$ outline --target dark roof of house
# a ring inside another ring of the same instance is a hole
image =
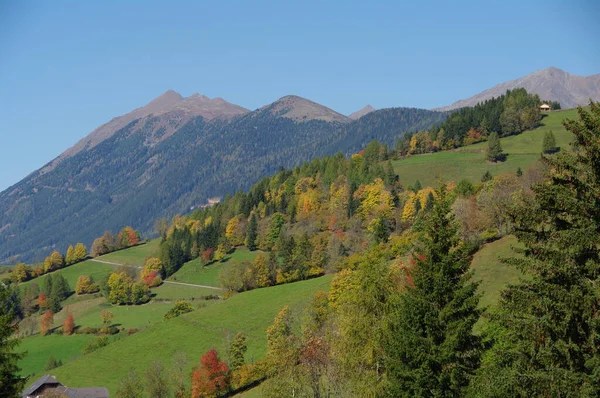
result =
[[[32,384],[31,386],[22,393],[22,397],[25,398],[29,395],[33,394],[33,393],[45,384],[60,384],[56,379],[55,377],[49,375],[45,375]]]
[[[44,385],[52,385],[61,387],[61,392],[65,393],[70,398],[109,398],[109,393],[107,388],[101,387],[79,388],[68,388],[63,385],[53,376],[45,375],[32,384],[31,386],[22,393],[22,397],[25,398],[35,393],[38,389]]]

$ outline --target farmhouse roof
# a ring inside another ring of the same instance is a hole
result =
[[[45,375],[32,384],[31,386],[22,393],[22,398],[27,398],[31,396],[38,396],[34,393],[46,384],[54,387],[59,391],[65,394],[69,398],[109,398],[109,394],[108,389],[101,387],[79,388],[69,388],[63,385],[53,376]]]

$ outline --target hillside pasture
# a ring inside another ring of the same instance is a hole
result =
[[[518,135],[501,138],[501,145],[504,153],[509,154],[504,162],[491,163],[486,160],[487,142],[482,142],[448,151],[443,151],[430,154],[416,155],[392,162],[395,171],[399,176],[400,182],[405,186],[411,185],[418,179],[423,186],[437,186],[440,180],[457,182],[462,179],[466,179],[472,182],[479,182],[484,173],[488,171],[493,175],[508,173],[515,173],[519,167],[525,172],[529,167],[534,166],[539,159],[542,148],[543,137],[546,131],[552,131],[561,150],[568,150],[573,135],[561,126],[564,119],[577,117],[576,109],[571,109],[553,112],[542,119],[541,126],[533,130],[524,132]]]
[[[100,256],[95,259],[110,262],[127,265],[142,266],[144,265],[146,259],[149,257],[157,256],[160,243],[160,239],[155,239],[149,241],[146,243],[125,249],[120,250]]]
[[[79,358],[54,370],[53,374],[66,384],[74,387],[88,385],[106,386],[113,395],[122,376],[131,367],[143,372],[155,360],[161,360],[169,367],[172,356],[179,351],[187,353],[189,359],[188,372],[197,364],[202,354],[213,347],[225,356],[226,341],[241,330],[247,337],[248,350],[246,354],[246,361],[256,360],[264,356],[266,349],[266,330],[279,310],[287,304],[292,308],[293,318],[297,321],[304,307],[311,299],[315,292],[328,289],[332,276],[326,276],[320,278],[250,291],[235,295],[225,301],[220,301],[206,307],[173,319],[156,323],[145,330],[118,341],[93,353]]]
[[[79,335],[65,336],[57,334],[46,336],[39,335],[23,339],[18,348],[18,352],[27,352],[27,354],[19,363],[21,369],[21,375],[25,376],[47,374],[44,370],[46,364],[50,356],[54,356],[55,359],[60,360],[65,364],[74,359],[82,355],[82,350],[86,344],[96,338],[96,336],[90,335]],[[35,379],[30,379],[29,382],[33,381]]]
[[[175,281],[209,286],[220,287],[219,274],[222,270],[234,264],[244,261],[253,261],[260,251],[250,251],[244,247],[238,247],[222,261],[216,261],[204,267],[200,258],[195,259],[186,263],[173,275],[168,279]]]

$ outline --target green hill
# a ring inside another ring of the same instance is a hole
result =
[[[561,124],[564,119],[577,117],[577,109],[569,109],[550,113],[543,119],[539,128],[513,136],[506,137],[501,139],[501,145],[504,152],[509,154],[505,162],[491,163],[486,160],[487,141],[449,151],[444,151],[431,154],[415,155],[393,162],[394,169],[399,176],[400,182],[405,186],[412,184],[418,179],[423,186],[436,186],[440,180],[457,182],[462,179],[467,179],[473,182],[479,182],[483,174],[489,170],[492,175],[507,173],[515,173],[519,167],[525,172],[528,168],[536,163],[540,156],[544,133],[551,130],[556,137],[557,145],[563,149],[567,149],[572,138],[571,133],[567,132]]]
[[[300,315],[304,306],[316,291],[328,290],[331,275],[319,278],[262,289],[258,289],[236,295],[228,299],[171,320],[159,322],[145,330],[131,336],[126,337],[90,354],[78,358],[51,372],[68,386],[107,386],[113,395],[121,377],[131,367],[144,371],[153,360],[161,360],[170,366],[169,359],[178,351],[186,352],[190,361],[188,366],[190,371],[198,362],[201,355],[213,346],[223,353],[223,344],[227,337],[241,331],[247,336],[248,351],[245,358],[249,361],[261,358],[266,353],[266,328],[271,324],[276,313],[285,305],[290,305],[296,317]],[[64,341],[67,346],[71,337],[53,336],[53,340],[64,339],[60,344],[56,341],[50,342],[58,349]],[[38,342],[31,338],[30,349],[40,347]],[[21,348],[28,347],[24,343]]]

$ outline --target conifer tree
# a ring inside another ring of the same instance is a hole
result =
[[[252,251],[256,250],[257,246],[256,247],[256,242],[258,234],[258,226],[255,214],[252,214],[248,224],[247,234],[246,241],[246,245],[250,251]]]
[[[592,102],[590,113],[578,107],[579,121],[567,120],[563,125],[575,135],[573,147],[574,152],[556,157],[541,157],[547,167],[547,182],[533,187],[534,198],[525,197],[522,204],[512,215],[516,236],[525,248],[519,251],[524,257],[505,260],[520,268],[526,276],[519,284],[510,286],[502,293],[498,313],[492,318],[496,340],[473,386],[474,394],[487,397],[514,396],[528,397],[533,396],[600,396],[600,351],[598,342],[600,338],[600,292],[597,287],[600,280],[600,124],[600,105]]]
[[[399,296],[396,311],[390,318],[386,362],[391,396],[419,397],[424,396],[458,396],[463,393],[479,364],[482,348],[480,338],[473,334],[473,327],[482,312],[477,308],[479,297],[476,292],[477,284],[470,281],[469,269],[471,256],[468,248],[459,243],[458,227],[451,213],[450,201],[443,185],[438,191],[438,199],[425,220],[423,237],[414,260],[414,266],[408,270],[409,275],[405,292]]]
[[[15,349],[20,342],[14,335],[16,324],[16,317],[14,311],[6,304],[9,300],[10,293],[10,289],[0,284],[0,315],[0,396],[10,398],[14,398],[21,397],[21,393],[24,386],[25,379],[22,379],[19,374],[21,370],[18,365],[18,361],[24,357],[24,354],[15,352]]]
[[[545,154],[550,154],[556,152],[556,140],[554,135],[552,131],[547,131],[544,136],[543,140],[543,144],[542,151]]]
[[[491,162],[495,162],[503,160],[504,155],[503,155],[499,137],[496,132],[492,132],[489,137],[488,141],[487,160]]]

